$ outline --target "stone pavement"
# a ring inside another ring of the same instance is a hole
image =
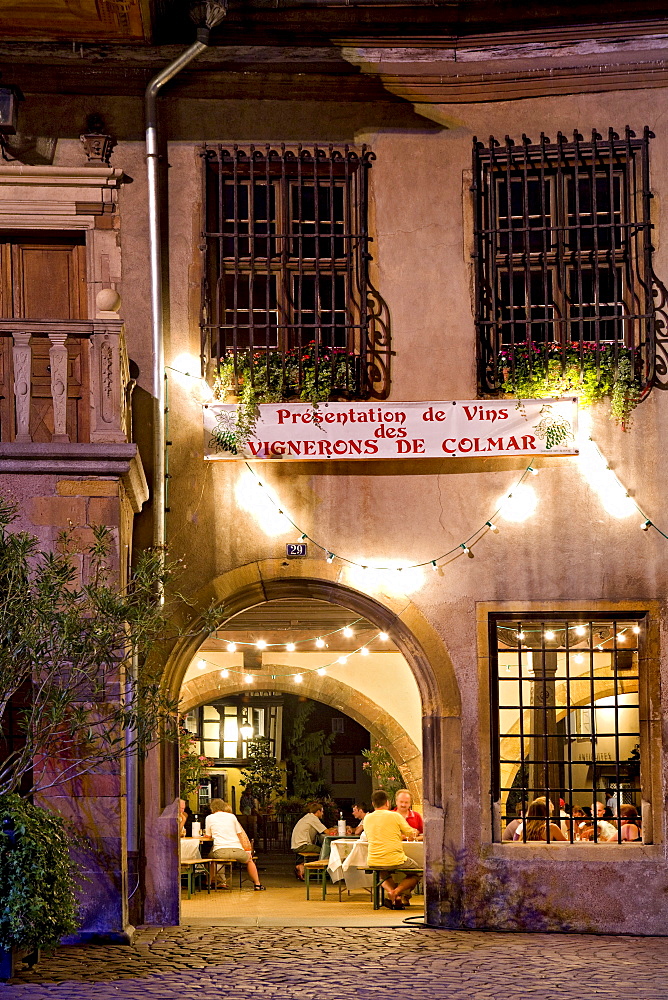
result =
[[[668,943],[666,939],[538,934],[534,935],[442,931],[423,928],[178,928],[140,928],[132,947],[91,945],[61,948],[35,970],[22,972],[12,983],[0,986],[0,1000],[197,1000],[229,997],[235,1000],[423,1000],[572,1000],[668,1000]]]

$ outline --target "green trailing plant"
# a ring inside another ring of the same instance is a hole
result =
[[[198,753],[196,749],[199,745],[199,740],[180,723],[178,732],[179,755],[180,796],[185,798],[208,779],[208,770],[214,763],[212,759]]]
[[[387,750],[382,747],[378,742],[374,742],[369,750],[362,750],[362,754],[365,758],[364,769],[370,772],[375,786],[384,790],[393,799],[397,790],[406,786],[398,767]]]
[[[343,350],[321,347],[317,349],[314,341],[306,347],[287,351],[250,352],[241,350],[221,362],[214,380],[214,397],[222,402],[231,395],[238,396],[236,416],[230,419],[224,414],[212,432],[212,438],[218,447],[236,454],[253,434],[260,404],[287,401],[309,402],[315,408],[333,395],[356,389],[358,380],[357,369],[359,359]]]
[[[162,553],[151,551],[141,553],[127,588],[120,590],[109,581],[111,533],[105,526],[94,528],[92,544],[81,547],[72,531],[61,534],[56,552],[41,551],[37,539],[27,532],[12,530],[18,512],[15,505],[0,498],[0,795],[20,790],[23,795],[70,781],[133,752],[142,754],[160,738],[177,739],[176,702],[165,695],[160,682],[159,644],[174,631],[170,601],[163,604],[159,596],[174,580],[179,568],[166,562]],[[13,717],[14,739],[8,743],[9,719]],[[78,568],[83,563],[85,578]]]
[[[307,732],[309,719],[315,708],[314,702],[306,701],[298,705],[293,719],[291,732],[286,741],[286,758],[293,794],[301,799],[308,800],[329,794],[329,790],[323,781],[321,773],[322,756],[330,753],[335,739],[335,734],[326,735],[322,730]]]
[[[643,386],[636,371],[634,351],[621,345],[585,343],[571,343],[564,348],[557,344],[532,344],[515,346],[512,350],[500,350],[497,361],[497,380],[503,392],[521,399],[530,399],[577,395],[583,407],[609,397],[611,417],[624,428],[629,428],[632,412],[640,400]]]
[[[248,764],[241,772],[240,783],[244,788],[251,787],[261,806],[266,806],[274,795],[284,788],[283,773],[277,763],[272,750],[271,740],[266,737],[259,736],[247,741]]]
[[[49,811],[28,803],[15,794],[0,795],[0,947],[7,949],[18,947],[24,950],[55,947],[63,937],[76,931],[78,924],[75,891],[75,867],[69,856],[69,837],[63,820]]]

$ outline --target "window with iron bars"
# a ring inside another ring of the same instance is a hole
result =
[[[369,280],[370,240],[367,228],[368,172],[375,155],[368,149],[305,148],[205,145],[201,151],[204,164],[204,277],[202,323],[202,355],[209,370],[232,363],[236,379],[280,388],[283,398],[309,398],[313,388],[335,398],[385,397],[388,389],[389,331],[384,308]]]
[[[622,613],[618,615],[579,616],[529,614],[520,618],[503,615],[490,615],[490,645],[494,808],[500,811],[501,840],[618,843],[642,841],[641,799],[639,650],[645,629],[644,614]]]
[[[513,369],[519,359],[544,356],[563,360],[574,351],[581,359],[593,350],[617,364],[622,356],[628,358],[643,389],[651,387],[654,371],[654,313],[652,287],[649,169],[649,142],[653,135],[647,127],[640,138],[627,127],[622,138],[610,128],[606,140],[595,131],[587,143],[577,131],[570,142],[560,131],[554,144],[542,133],[538,145],[525,136],[518,145],[508,136],[503,144],[491,137],[487,146],[474,139],[473,160],[475,295],[479,383],[482,393],[497,393],[506,369]]]

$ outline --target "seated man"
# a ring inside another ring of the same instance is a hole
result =
[[[402,848],[402,839],[415,840],[418,835],[401,814],[390,810],[388,797],[386,791],[378,790],[371,795],[374,812],[366,815],[363,822],[364,831],[369,842],[368,857],[368,867],[383,873],[382,885],[387,897],[383,903],[390,908],[401,909],[408,904],[411,892],[419,880],[419,876],[406,874],[398,886],[392,876],[396,869],[421,868],[416,862],[406,856]]]
[[[323,812],[323,806],[317,802],[310,802],[307,807],[307,812],[294,826],[291,839],[291,850],[297,853],[313,855],[314,861],[319,856],[320,852],[319,836],[324,834],[334,836],[338,832],[336,827],[327,829],[322,822]],[[304,864],[301,860],[295,867],[296,878],[304,880]]]
[[[363,830],[363,821],[369,810],[365,802],[356,802],[353,806],[352,812],[357,824],[352,831],[355,835],[360,835]]]

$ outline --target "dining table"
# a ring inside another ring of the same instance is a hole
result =
[[[328,860],[330,856],[331,846],[333,842],[342,840],[351,841],[357,841],[360,837],[357,835],[349,834],[343,835],[337,834],[335,835],[324,835],[322,838],[322,842],[320,854],[318,860]]]
[[[327,870],[333,883],[344,880],[349,891],[353,891],[361,888],[370,890],[372,886],[373,876],[362,870],[366,867],[368,858],[368,842],[358,839],[340,839],[331,844],[330,856]],[[402,842],[402,848],[407,857],[415,861],[420,867],[424,869],[424,845],[422,841],[414,842]]]

